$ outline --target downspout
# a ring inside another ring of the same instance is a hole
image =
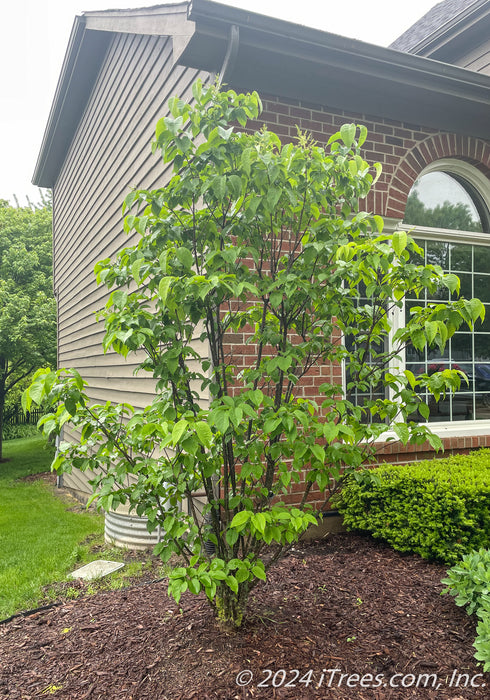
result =
[[[58,455],[59,451],[60,442],[63,440],[63,429],[62,427],[60,434],[56,436],[55,442],[56,452],[56,456]],[[63,478],[63,473],[58,473],[57,471],[56,476],[56,486],[60,489],[64,487]]]
[[[56,369],[60,368],[60,338],[59,315],[59,294],[56,282],[56,246],[55,244],[56,216],[55,195],[54,186],[51,190],[52,194],[52,265],[53,287],[53,293],[56,304]],[[63,440],[63,428],[61,428],[60,434],[56,436],[55,440],[56,456],[58,455],[60,442]],[[56,472],[56,485],[59,489],[63,488],[63,473]]]
[[[240,36],[238,25],[232,24],[230,27],[227,49],[220,72],[218,74],[218,80],[217,85],[219,89],[227,77],[231,74],[235,65],[238,53]]]

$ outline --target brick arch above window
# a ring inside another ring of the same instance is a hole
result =
[[[384,215],[402,220],[404,215],[407,199],[414,182],[432,163],[450,158],[469,163],[479,170],[485,177],[490,178],[490,143],[477,138],[448,134],[435,134],[414,146],[403,158],[390,179],[388,185]]]

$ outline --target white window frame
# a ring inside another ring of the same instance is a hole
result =
[[[461,244],[490,247],[490,233],[470,232],[409,225],[394,219],[385,219],[385,231],[389,233],[399,230],[407,231],[413,238],[429,241],[438,241]],[[465,180],[477,190],[486,208],[490,213],[490,180],[474,166],[464,161],[451,158],[446,158],[435,161],[422,170],[419,177],[432,172],[442,172],[452,175],[456,175]],[[490,420],[473,420],[455,421],[426,422],[434,433],[442,437],[464,437],[479,436],[490,433]],[[405,310],[403,305],[402,309],[397,310],[392,320],[393,324],[393,334],[399,327],[404,325]],[[389,431],[383,434],[383,438],[396,435]],[[405,366],[404,351],[399,353],[402,359],[402,366]],[[396,372],[399,366],[393,368]]]

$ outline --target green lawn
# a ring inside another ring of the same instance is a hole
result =
[[[20,477],[49,470],[53,452],[41,437],[8,441],[4,443],[4,457],[7,461],[0,463],[0,620],[16,612],[34,607],[42,596],[42,587],[53,582],[63,580],[72,568],[76,568],[79,551],[78,545],[89,535],[103,532],[103,517],[92,513],[69,512],[69,506],[53,495],[42,481],[27,482],[17,481]]]

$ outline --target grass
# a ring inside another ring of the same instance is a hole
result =
[[[54,495],[43,481],[18,481],[21,477],[48,471],[52,457],[52,451],[41,437],[8,441],[4,443],[4,457],[7,461],[0,463],[0,620],[19,611],[34,607],[43,598],[43,587],[66,578],[67,574],[89,553],[79,545],[91,535],[100,535],[103,531],[103,516],[94,513],[84,512],[70,512],[68,505]]]

